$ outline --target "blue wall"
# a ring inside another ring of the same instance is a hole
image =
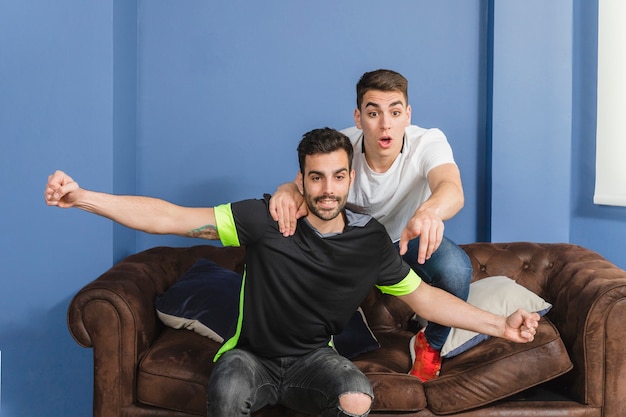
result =
[[[479,212],[476,191],[478,141],[484,134],[484,107],[483,18],[486,2],[419,2],[407,0],[399,3],[403,13],[368,2],[186,2],[175,7],[168,1],[140,2],[137,157],[137,187],[142,194],[155,195],[183,204],[204,205],[261,195],[274,190],[276,185],[293,179],[297,170],[295,148],[302,134],[314,127],[329,126],[339,128],[353,125],[356,80],[364,71],[384,67],[396,68],[411,80],[409,92],[415,123],[441,127],[448,135],[459,155],[459,163],[467,174],[468,204],[451,229],[459,241],[475,240]],[[146,248],[165,242],[177,245],[189,245],[189,240],[138,235],[138,248]],[[392,30],[380,28],[380,22],[395,22]]]
[[[492,198],[491,241],[516,241],[569,242],[569,219],[570,205],[572,125],[572,2],[568,0],[528,0],[524,2],[494,2],[493,95],[492,130]]]
[[[6,185],[0,207],[0,349],[2,353],[2,417],[38,416],[90,416],[91,386],[90,351],[79,347],[71,338],[64,323],[68,300],[88,279],[96,276],[112,264],[112,225],[83,213],[55,212],[43,204],[43,182],[56,167],[63,167],[80,178],[86,178],[92,188],[112,189],[113,146],[112,141],[113,92],[112,51],[112,5],[108,2],[57,1],[0,1],[0,173]]]
[[[465,209],[447,224],[447,234],[460,243],[486,239],[568,241],[592,248],[624,268],[626,259],[619,249],[626,243],[626,210],[592,205],[595,144],[595,112],[596,2],[580,0],[494,2],[490,32],[487,0],[398,1],[390,8],[369,0],[305,2],[199,1],[149,1],[9,0],[0,3],[0,172],[5,184],[0,211],[0,350],[2,354],[2,417],[91,415],[91,352],[72,341],[65,324],[66,307],[73,294],[123,256],[156,245],[180,246],[206,242],[139,234],[77,210],[65,211],[44,206],[42,195],[46,177],[56,168],[67,170],[83,187],[106,191],[158,196],[185,205],[209,205],[273,191],[277,184],[292,179],[296,171],[295,147],[302,132],[319,126],[344,127],[352,123],[355,83],[363,71],[388,66],[408,76],[414,123],[441,128],[448,136],[461,169],[467,200]]]

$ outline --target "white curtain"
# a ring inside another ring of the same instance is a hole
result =
[[[595,204],[626,206],[626,0],[599,0],[598,29],[598,88],[596,150],[596,178],[594,200]]]

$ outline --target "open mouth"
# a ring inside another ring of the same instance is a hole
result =
[[[379,138],[379,144],[384,148],[389,148],[392,144],[392,138],[387,136],[385,137],[383,137]]]

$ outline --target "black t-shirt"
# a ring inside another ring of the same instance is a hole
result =
[[[299,219],[295,234],[285,238],[278,229],[278,224],[270,217],[267,199],[245,200],[215,208],[217,228],[223,244],[229,246],[246,245],[246,266],[240,302],[240,314],[235,334],[225,342],[218,355],[235,347],[249,350],[261,356],[270,358],[302,355],[314,349],[328,345],[331,335],[339,333],[374,285],[392,288],[402,282],[395,294],[409,293],[419,285],[419,278],[401,258],[382,225],[369,216],[345,210],[346,226],[342,233],[323,237],[304,219]]]

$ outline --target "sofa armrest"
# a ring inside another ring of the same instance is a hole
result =
[[[159,335],[163,327],[155,314],[154,299],[168,288],[199,258],[208,258],[225,267],[242,272],[244,251],[240,248],[220,248],[208,245],[186,248],[157,247],[128,257],[124,259],[79,291],[70,303],[68,310],[68,325],[71,335],[81,346],[93,348],[94,368],[94,417],[122,415],[121,409],[136,402],[136,381],[138,365],[144,353]]]
[[[549,316],[556,322],[566,346],[575,365],[573,377],[572,391],[581,402],[592,405],[602,405],[605,416],[626,416],[626,404],[623,400],[626,396],[626,381],[623,376],[626,372],[626,328],[623,323],[626,316],[626,272],[595,253],[584,248],[576,247],[568,251],[561,271],[553,276],[550,281],[554,288],[552,292],[554,307]]]
[[[626,404],[622,400],[626,395],[626,381],[623,377],[626,372],[626,328],[623,323],[626,316],[626,272],[591,250],[573,244],[544,244],[518,242],[514,243],[478,243],[463,246],[472,261],[475,279],[496,275],[506,275],[551,302],[554,306],[548,315],[558,329],[574,365],[572,373],[567,380],[571,394],[582,403],[603,408],[604,416],[618,417],[626,415]]]

